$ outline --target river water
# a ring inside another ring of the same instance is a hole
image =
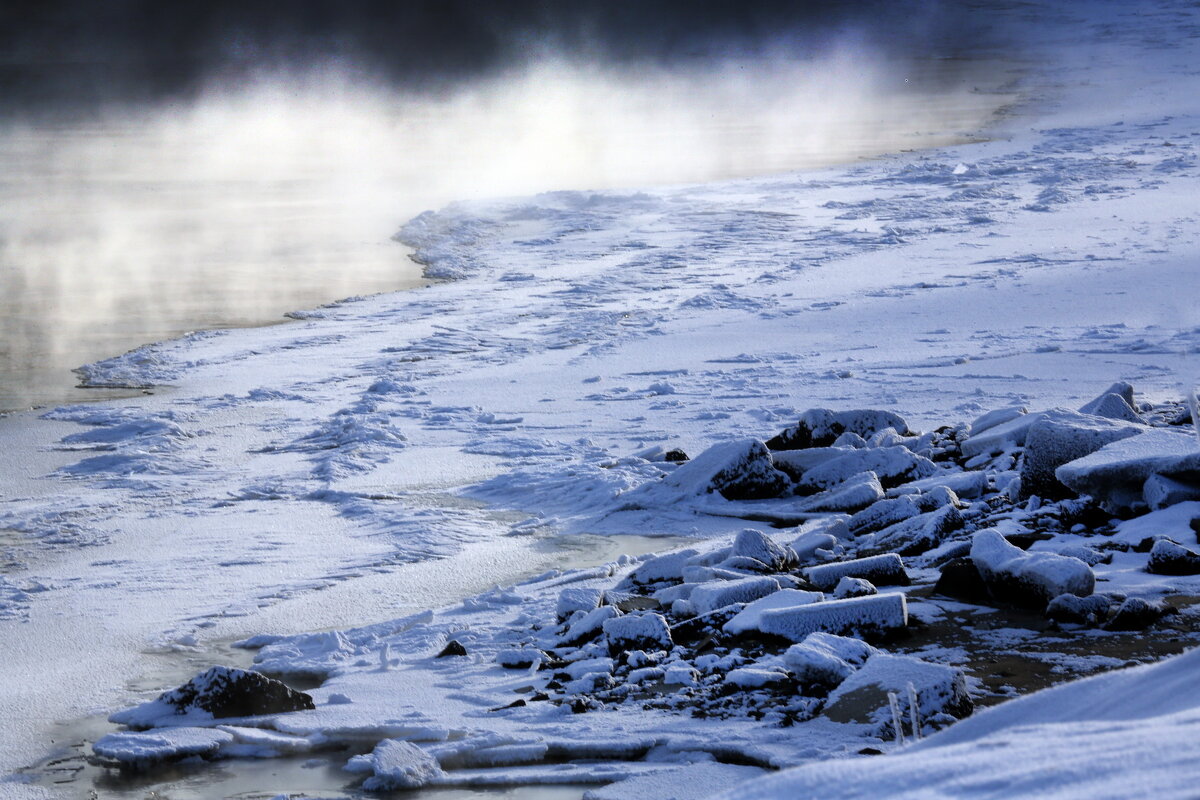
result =
[[[408,217],[453,200],[556,189],[637,186],[744,176],[843,162],[889,152],[963,142],[979,134],[1013,98],[1014,64],[932,57],[888,62],[845,51],[824,55],[819,62],[763,60],[684,71],[641,71],[635,76],[551,63],[440,95],[411,96],[335,74],[298,81],[269,78],[208,91],[188,101],[38,121],[0,120],[0,411],[101,397],[103,392],[75,389],[72,368],[195,329],[260,325],[281,321],[283,313],[348,297],[421,285],[419,270],[390,236]]]

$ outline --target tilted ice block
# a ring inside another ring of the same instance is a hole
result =
[[[737,580],[711,582],[700,586],[692,591],[689,600],[697,614],[704,614],[735,603],[748,603],[780,590],[779,582],[768,576],[744,578]]]
[[[757,628],[762,632],[779,636],[799,643],[809,634],[819,632],[842,634],[854,632],[863,635],[876,635],[907,626],[907,604],[904,594],[892,593],[858,598],[828,601],[814,604],[763,612]]]
[[[1154,473],[1169,476],[1200,473],[1200,445],[1193,434],[1182,431],[1155,428],[1135,436],[1113,442],[1088,455],[1058,467],[1055,473],[1059,481],[1078,493],[1091,495],[1111,508],[1128,506],[1141,502],[1145,481]]]
[[[765,611],[814,603],[822,601],[824,597],[823,593],[790,589],[782,589],[750,603],[723,626],[727,633],[738,634],[757,629],[762,615]]]
[[[907,585],[909,580],[900,556],[893,553],[886,553],[871,557],[819,565],[810,567],[806,570],[807,579],[815,586],[824,591],[830,591],[834,589],[841,578],[846,576],[865,578],[878,586],[892,584]]]

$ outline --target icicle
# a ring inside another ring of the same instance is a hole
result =
[[[895,739],[897,746],[903,746],[905,741],[902,724],[902,716],[900,710],[898,698],[895,692],[888,692],[888,698],[895,735]]]
[[[914,684],[911,681],[907,683],[907,697],[909,705],[909,711],[911,734],[914,741],[920,741],[921,737],[921,729],[918,704],[918,694]]]

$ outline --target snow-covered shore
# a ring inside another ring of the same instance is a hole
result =
[[[421,290],[338,303],[289,326],[196,335],[89,367],[90,380],[173,387],[137,400],[76,407],[0,420],[6,472],[0,528],[14,531],[13,568],[0,577],[0,637],[10,678],[0,695],[2,769],[15,770],[42,756],[51,722],[142,700],[123,688],[154,660],[142,651],[200,648],[206,641],[364,625],[455,602],[556,566],[540,537],[553,532],[727,537],[747,526],[743,519],[692,513],[622,512],[616,496],[658,474],[652,460],[631,457],[653,446],[697,454],[716,441],[773,436],[809,407],[877,407],[901,413],[916,429],[971,419],[993,408],[1079,406],[1115,380],[1129,380],[1149,401],[1175,400],[1198,373],[1196,138],[1200,109],[1195,9],[1165,3],[1143,8],[1032,9],[1040,52],[1062,87],[1036,99],[994,141],[810,173],[622,194],[575,192],[456,206],[417,218],[401,233],[433,276],[455,278]],[[445,680],[447,666],[347,675],[362,696],[401,691],[393,682]],[[422,685],[407,685],[413,715],[429,730],[445,728],[444,709],[421,708]],[[742,721],[720,724],[762,747],[782,731]],[[497,627],[515,614],[502,591],[478,602]],[[9,779],[0,791],[37,797],[48,790]],[[612,732],[666,724],[637,717]]]

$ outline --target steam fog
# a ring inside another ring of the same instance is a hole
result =
[[[848,35],[810,59],[763,51],[752,58],[698,60],[690,66],[596,65],[545,57],[433,92],[400,89],[343,65],[297,74],[275,71],[218,81],[182,100],[123,107],[71,121],[7,121],[0,134],[0,410],[95,395],[70,391],[72,367],[195,328],[263,324],[283,313],[347,296],[419,285],[419,270],[389,237],[409,216],[453,200],[548,190],[646,186],[757,174],[841,162],[885,152],[949,144],[976,135],[1011,101],[1012,65],[980,60],[873,55],[867,43]]]

